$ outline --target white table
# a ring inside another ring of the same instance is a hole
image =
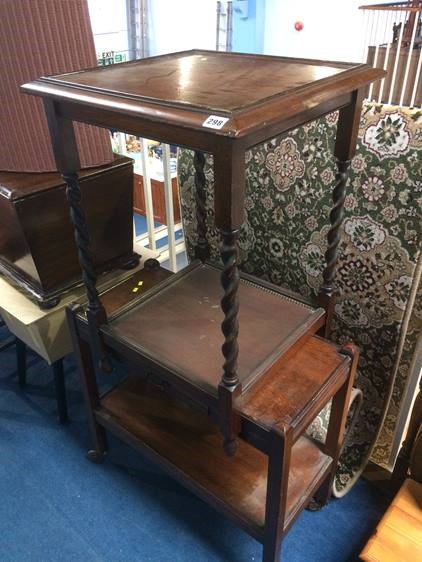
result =
[[[26,384],[26,345],[43,358],[51,367],[55,385],[59,421],[63,423],[68,420],[63,365],[63,358],[73,351],[70,334],[65,315],[66,306],[72,302],[85,302],[85,289],[80,287],[64,295],[60,303],[55,307],[47,310],[42,309],[0,275],[0,314],[9,330],[16,337],[17,353],[17,367],[20,387]],[[138,266],[131,270],[119,270],[100,276],[97,287],[100,293],[130,276],[138,269],[143,268],[143,259]],[[12,342],[8,341],[6,345],[10,346]]]

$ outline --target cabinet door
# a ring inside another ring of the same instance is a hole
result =
[[[153,179],[151,182],[154,220],[162,224],[167,224],[165,205],[164,188],[164,183]],[[134,211],[139,214],[146,216],[146,209],[143,184],[143,177],[137,174],[134,174]],[[176,223],[181,220],[177,178],[172,178],[172,188],[174,215],[174,220]]]

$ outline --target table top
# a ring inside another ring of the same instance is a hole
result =
[[[104,332],[171,370],[194,385],[212,394],[216,394],[222,373],[221,338],[221,322],[223,318],[220,305],[221,292],[220,283],[220,269],[209,264],[204,265],[194,261],[188,268],[157,285],[153,293],[146,293],[144,298],[124,309],[103,328]],[[239,286],[239,342],[238,375],[244,391],[285,353],[301,341],[317,331],[323,323],[324,311],[295,300],[286,295],[258,284],[242,277]]]
[[[258,55],[193,50],[176,53],[50,77],[43,77],[22,87],[23,92],[45,96],[65,102],[76,102],[79,108],[83,106],[95,107],[127,115],[134,114],[152,121],[165,121],[167,124],[205,131],[215,135],[238,137],[248,134],[252,129],[282,119],[353,91],[382,76],[384,72],[364,64],[343,63]]]

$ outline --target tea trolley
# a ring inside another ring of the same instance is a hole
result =
[[[193,50],[40,79],[22,86],[24,92],[43,97],[57,164],[67,184],[67,194],[87,295],[87,305],[70,307],[68,313],[93,440],[90,459],[100,461],[106,450],[106,430],[120,436],[263,543],[263,562],[279,561],[282,537],[313,496],[323,505],[328,499],[341,446],[348,403],[358,355],[354,346],[338,347],[324,338],[331,317],[338,243],[347,183],[347,168],[355,149],[363,92],[368,83],[383,76],[383,72],[367,65]],[[78,180],[79,162],[72,121],[80,121],[194,149],[197,233],[196,260],[182,271],[171,275],[152,259],[129,280],[99,295],[89,247],[89,237]],[[245,151],[250,147],[337,109],[339,115],[335,154],[338,164],[327,243],[326,262],[317,308],[295,294],[239,272],[237,242],[244,215]],[[221,265],[210,263],[205,224],[205,194],[204,153],[212,153],[215,179],[215,222],[222,236]],[[127,366],[128,378],[100,397],[92,357],[98,357],[103,370],[109,371],[117,359]],[[321,444],[306,436],[305,429],[328,401],[333,400],[326,442]]]

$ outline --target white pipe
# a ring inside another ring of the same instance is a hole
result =
[[[363,13],[364,23],[363,25],[364,29],[364,42],[362,56],[362,62],[365,63],[367,62],[369,41],[368,39],[369,23],[371,15],[368,11],[364,11]]]
[[[141,46],[140,44],[141,56],[143,58],[149,56],[149,51],[148,20],[148,0],[141,0],[140,13],[140,24]]]
[[[374,41],[375,29],[375,14],[371,14],[371,23],[369,36],[368,47],[371,46]]]
[[[118,139],[119,151],[121,154],[125,154],[127,153],[126,146],[126,134],[122,132],[118,132]]]
[[[226,33],[226,44],[225,49],[228,53],[232,51],[232,33],[233,31],[232,26],[232,22],[233,10],[232,1],[228,1],[230,2],[227,2],[227,12]]]
[[[418,25],[419,21],[419,12],[415,14],[415,18],[409,49],[405,70],[402,87],[401,94],[399,102],[399,106],[402,106],[408,79],[409,70],[412,57],[415,38]]]
[[[165,204],[167,224],[168,234],[169,260],[170,264],[170,268],[173,272],[177,272],[176,251],[175,231],[174,218],[173,197],[172,182],[170,164],[170,146],[167,144],[162,144],[163,163],[164,175],[164,184]]]
[[[148,145],[146,139],[142,138],[141,141],[141,160],[143,180],[144,195],[145,201],[146,217],[149,245],[150,249],[154,251],[156,250],[156,244],[154,223],[154,219],[152,195],[151,180],[149,172],[148,151]]]
[[[217,52],[219,50],[220,34],[220,30],[221,10],[221,1],[217,1],[217,7],[216,26],[216,48]]]
[[[404,12],[404,16],[401,22],[399,37],[398,37],[396,53],[392,77],[390,89],[389,93],[388,104],[391,104],[393,96],[398,65],[400,56],[402,40],[404,29],[405,20],[406,12]]]
[[[376,44],[375,52],[374,56],[373,67],[375,68],[377,64],[380,43],[379,38],[379,27],[380,11],[378,11],[377,14],[377,22],[375,26],[375,34],[374,41]],[[374,82],[371,82],[368,95],[368,99],[371,101],[374,84]]]
[[[389,14],[387,20],[387,45],[385,54],[385,58],[383,68],[385,70],[387,70],[390,52],[392,43],[392,36],[390,41],[388,38],[388,32],[392,33],[392,27],[394,12],[389,10]],[[381,80],[378,99],[378,103],[382,103],[382,96],[384,88],[385,82],[385,77]]]
[[[417,89],[420,76],[421,72],[422,62],[422,47],[420,50],[418,63],[415,78],[413,90],[410,102],[410,107],[414,106]]]

